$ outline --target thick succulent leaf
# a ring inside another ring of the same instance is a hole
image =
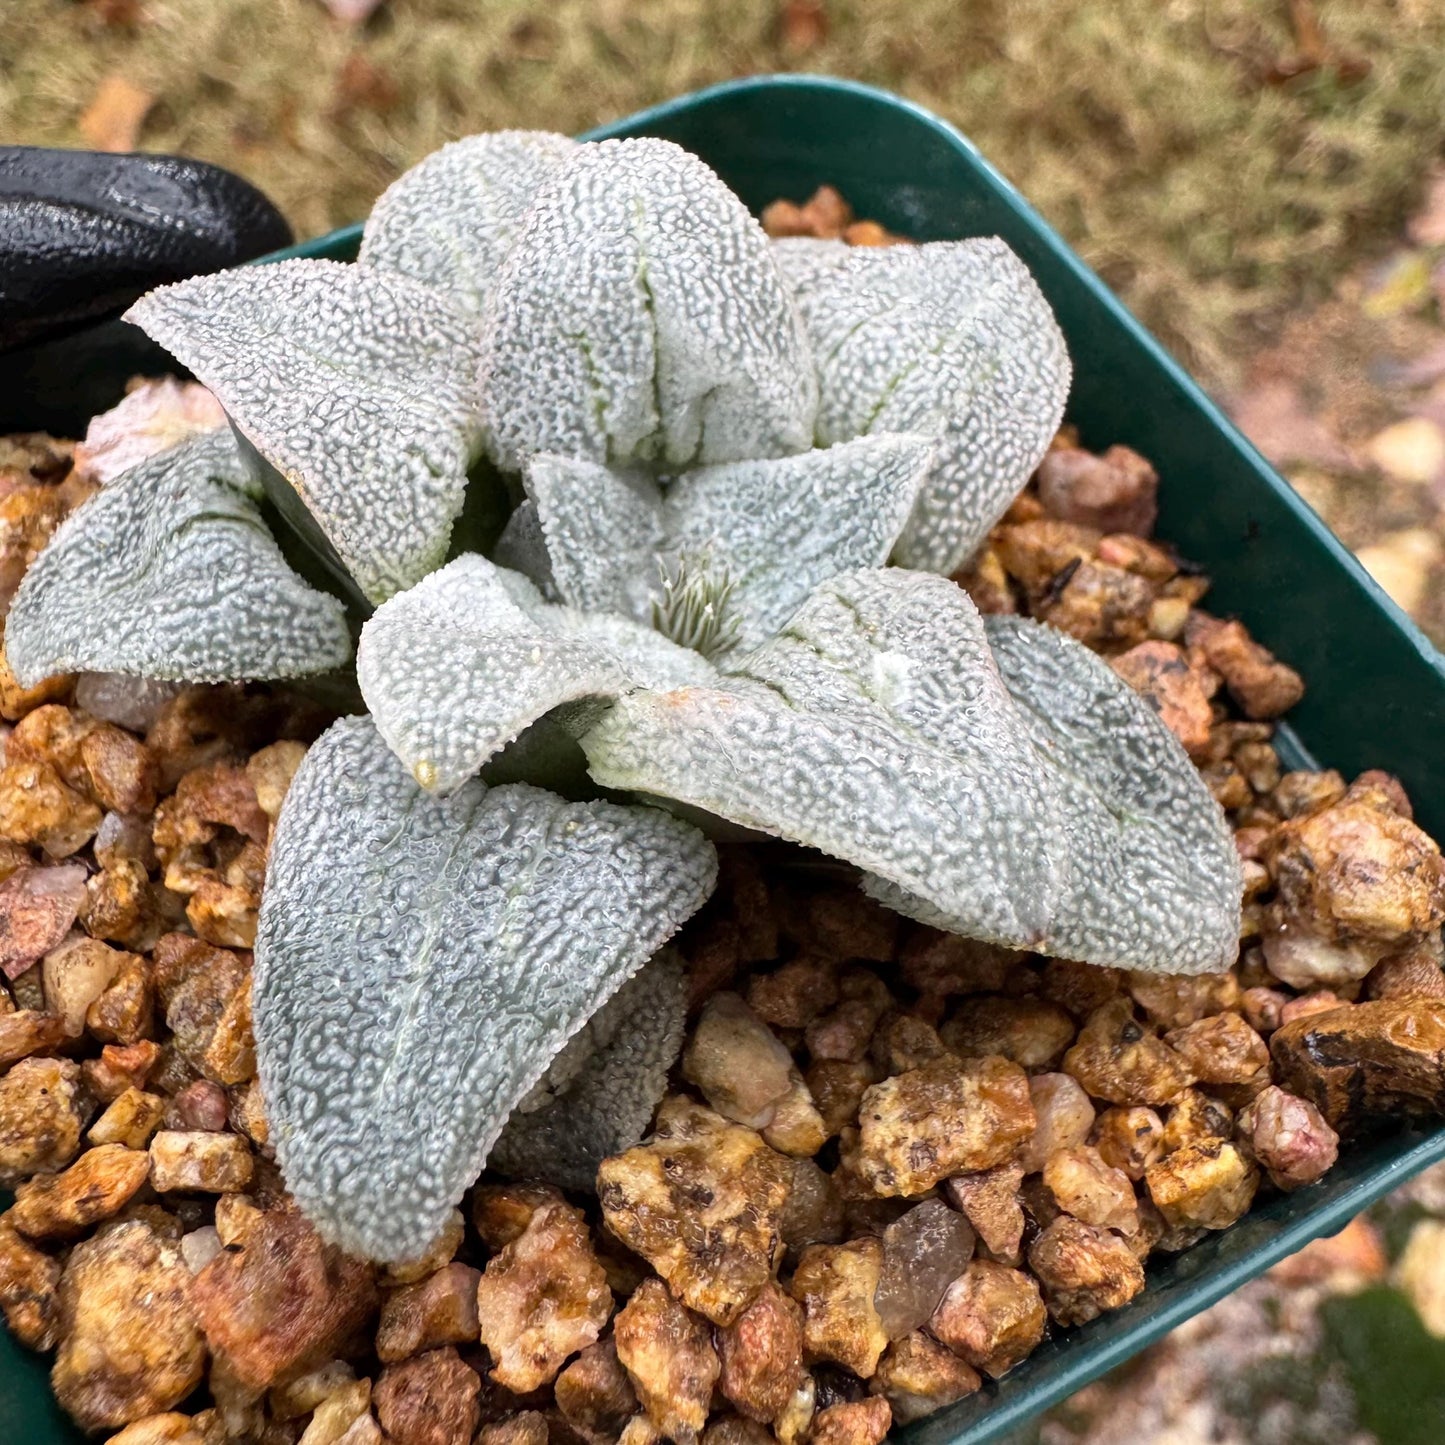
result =
[[[712,685],[624,696],[582,740],[594,778],[603,785],[677,800],[752,828],[800,842],[859,865],[969,922],[968,933],[1009,946],[1031,947],[1045,936],[1063,880],[1064,840],[1056,793],[990,656],[981,619],[961,588],[931,575],[886,569],[847,574],[822,585],[776,638],[741,659]]]
[[[368,599],[376,603],[419,580],[444,560],[453,522],[462,511],[468,463],[475,448],[476,324],[442,293],[381,269],[321,261],[296,260],[205,275],[153,291],[126,314],[208,385],[255,448],[294,488]]]
[[[345,664],[352,650],[343,607],[338,600],[309,586],[291,571],[263,522],[231,432],[225,429],[206,433],[141,463],[110,483],[65,521],[24,577],[8,617],[5,642],[9,663],[21,684],[29,687],[50,674],[77,671],[121,673],[163,680],[197,682],[290,678],[327,671]]]
[[[386,268],[444,290],[468,310],[480,314],[490,296],[498,270],[516,238],[524,215],[555,165],[577,148],[577,141],[549,132],[511,130],[466,137],[441,148],[404,173],[378,198],[365,225],[359,255],[360,262]]]
[[[621,467],[633,461],[668,468],[781,455],[807,448],[812,442],[818,389],[802,326],[760,227],[738,200],[700,160],[667,141],[635,139],[583,145],[557,166],[537,197],[501,270],[488,311],[481,380],[484,432],[494,461],[516,471],[536,452],[553,452]]]
[[[271,1134],[288,1188],[325,1237],[357,1254],[395,1262],[420,1255],[479,1170],[506,1119],[566,1042],[706,898],[715,881],[716,855],[696,831],[660,810],[571,802],[522,784],[488,790],[475,780],[446,801],[427,796],[407,776],[367,719],[345,719],[311,748],[292,785],[273,842],[256,946],[255,1029]]]
[[[842,572],[883,565],[909,516],[931,461],[934,444],[930,437],[885,433],[783,458],[720,464],[687,472],[663,489],[645,477],[620,475],[594,463],[549,456],[536,457],[526,473],[552,560],[552,577],[564,599],[584,609],[614,611],[647,622],[659,597],[662,571],[673,572],[684,558],[732,584],[725,605],[735,624],[737,647],[756,647],[778,630],[819,583]]]
[[[679,1054],[684,1037],[687,994],[686,970],[678,956],[666,950],[626,983],[570,1043],[530,1097],[512,1115],[489,1156],[489,1166],[512,1176],[540,1178],[568,1189],[594,1190],[601,1161],[638,1143],[665,1092],[668,1075]]]
[[[624,618],[588,615],[546,603],[526,578],[467,553],[377,610],[363,630],[357,658],[358,681],[380,732],[423,786],[445,792],[457,787],[527,726],[561,704],[584,698],[614,696],[637,687],[670,687],[711,674],[706,662],[651,630]]]
[[[1070,868],[1048,941],[1049,952],[1097,963],[1181,973],[1221,971],[1235,962],[1240,929],[1242,882],[1237,852],[1225,816],[1175,737],[1147,704],[1089,649],[1056,629],[1011,616],[985,619],[990,647],[1039,751],[1061,781]]]
[[[776,242],[774,251],[799,303],[816,358],[821,390],[817,430],[823,444],[884,430],[940,432],[940,445],[933,471],[894,556],[903,565],[951,574],[966,560],[1026,481],[1061,421],[1071,375],[1066,347],[1051,310],[1026,267],[998,237],[869,249],[811,240]]]

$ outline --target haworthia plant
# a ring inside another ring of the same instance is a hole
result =
[[[262,1077],[287,1183],[329,1238],[385,1259],[418,1252],[486,1158],[586,1188],[598,1160],[639,1137],[678,1045],[682,984],[675,960],[642,966],[712,886],[712,849],[684,818],[793,839],[855,865],[861,886],[901,912],[965,935],[1103,964],[1189,973],[1223,968],[1238,943],[1241,875],[1221,813],[1172,735],[1107,666],[1065,635],[1011,620],[985,621],[950,579],[1031,474],[1063,414],[1069,358],[1046,302],[1021,262],[994,238],[862,252],[823,242],[771,243],[717,176],[673,144],[648,140],[582,144],[533,132],[459,141],[401,178],[379,202],[353,266],[292,261],[187,281],[145,297],[130,314],[214,389],[235,426],[249,483],[194,450],[169,455],[165,485],[129,479],[80,512],[20,588],[6,643],[30,676],[72,665],[161,677],[278,676],[335,665],[341,611],[279,570],[247,487],[331,567],[363,614],[356,675],[372,717],[341,722],[309,754],[278,823],[257,948],[257,1028]],[[132,607],[163,584],[201,616],[254,604],[216,569],[217,528],[234,527],[248,506],[242,582],[273,566],[266,626],[243,642],[217,625],[143,632],[144,647],[107,647],[101,621],[44,589],[119,536],[147,563],[124,573]],[[489,556],[470,541],[483,485],[514,509]],[[646,803],[569,803],[532,785],[555,763],[573,786]]]
[[[444,800],[430,796],[403,774],[368,719],[339,721],[308,753],[292,785],[272,847],[256,945],[255,1022],[268,1121],[289,1190],[327,1236],[357,1254],[394,1261],[420,1256],[478,1172],[510,1111],[537,1083],[551,1059],[704,900],[716,879],[714,850],[696,830],[659,809],[569,802],[527,784],[488,789],[475,779]]]

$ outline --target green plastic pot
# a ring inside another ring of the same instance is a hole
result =
[[[1212,576],[1211,609],[1244,619],[1251,632],[1305,675],[1309,692],[1281,733],[1281,750],[1290,766],[1335,766],[1348,775],[1379,766],[1400,776],[1427,831],[1445,837],[1445,667],[1439,654],[1229,421],[1021,197],[955,129],[922,109],[884,92],[820,76],[779,76],[727,83],[640,113],[588,137],[657,135],[697,152],[755,210],[779,195],[803,200],[822,182],[838,186],[860,213],[917,240],[999,234],[1021,255],[1045,291],[1068,338],[1076,372],[1069,415],[1091,448],[1125,442],[1153,460],[1162,477],[1159,531]],[[1128,1307],[1048,1341],[1004,1380],[902,1432],[915,1445],[975,1445],[998,1440],[1312,1239],[1335,1232],[1360,1210],[1445,1154],[1445,1128],[1409,1127],[1353,1144],[1322,1183],[1269,1204],[1179,1256],[1151,1263],[1148,1290]],[[134,329],[115,323],[52,348],[0,357],[0,432],[46,426],[75,432],[87,415],[114,400],[128,374],[166,365]],[[35,1445],[80,1439],[51,1401],[44,1362],[17,1347],[0,1330],[0,1442]],[[353,226],[280,254],[350,260],[361,228]]]

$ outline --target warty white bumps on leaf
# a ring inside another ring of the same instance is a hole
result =
[[[1002,240],[992,237],[878,249],[805,239],[774,242],[775,254],[802,312],[818,370],[820,397],[817,428],[819,442],[830,443],[881,430],[940,432],[940,452],[894,557],[901,565],[952,574],[966,561],[1030,476],[1061,422],[1071,370],[1063,337],[1034,278]]]
[[[438,291],[382,269],[324,261],[296,260],[227,270],[157,289],[137,302],[126,314],[213,390],[237,427],[295,490],[367,598],[376,603],[421,579],[445,558],[453,522],[462,511],[467,469],[476,449],[476,323]]]
[[[300,677],[342,667],[352,652],[343,606],[335,598],[310,588],[288,568],[253,499],[254,485],[242,467],[234,438],[228,428],[203,434],[137,465],[96,494],[63,523],[22,580],[6,624],[6,654],[18,680],[29,687],[50,674],[78,671],[119,673],[176,681],[207,682]]]
[[[546,539],[552,581],[563,600],[587,610],[616,612],[647,622],[660,595],[660,575],[686,558],[733,582],[727,605],[736,624],[736,646],[754,648],[778,630],[819,583],[838,573],[883,565],[909,516],[932,459],[935,442],[922,435],[884,433],[783,458],[713,465],[689,471],[663,487],[642,475],[620,475],[594,463],[543,454],[530,462],[525,479]]]
[[[681,801],[754,829],[803,843],[876,872],[968,920],[971,935],[1011,946],[1030,947],[1045,935],[1062,882],[1064,843],[1056,798],[988,651],[981,620],[961,588],[934,576],[891,569],[850,573],[823,583],[776,638],[733,662],[713,685],[628,694],[581,740],[594,778],[603,785]]]
[[[357,656],[358,684],[381,734],[423,786],[445,793],[459,786],[528,725],[563,703],[591,697],[609,698],[640,686],[667,688],[712,675],[708,663],[648,628],[621,617],[591,615],[546,603],[527,579],[474,554],[464,554],[417,586],[380,607],[363,629]]]
[[[680,1052],[684,1035],[688,987],[686,970],[676,954],[667,949],[627,982],[562,1052],[573,1055],[565,1074],[558,1074],[555,1063],[531,1097],[514,1111],[489,1156],[488,1166],[505,1174],[545,1179],[564,1188],[595,1191],[597,1170],[602,1160],[638,1144],[666,1090],[668,1075]]]
[[[505,470],[518,471],[533,453],[552,452],[617,466],[636,462],[669,471],[692,465],[786,455],[812,445],[818,389],[798,312],[784,287],[764,233],[734,194],[696,157],[665,140],[635,139],[582,145],[556,166],[528,213],[486,309],[480,387],[484,432],[490,455]]]
[[[358,260],[365,264],[383,267],[442,289],[469,311],[481,313],[491,293],[498,269],[515,240],[524,215],[554,166],[577,148],[577,141],[550,132],[510,130],[467,137],[442,147],[405,172],[378,198],[364,227]]]
[[[715,882],[715,852],[696,830],[658,809],[572,802],[524,784],[488,789],[475,780],[445,801],[429,796],[407,777],[368,719],[336,723],[308,752],[287,797],[274,837],[256,944],[255,1021],[259,1065],[277,1157],[288,1188],[325,1238],[358,1255],[398,1262],[421,1255],[483,1163],[504,1122],[565,1043],[701,904]]]

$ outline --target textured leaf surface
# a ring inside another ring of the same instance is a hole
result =
[[[273,844],[256,948],[255,1025],[268,1117],[286,1185],[326,1238],[360,1255],[394,1261],[420,1255],[480,1168],[505,1120],[566,1042],[707,897],[715,878],[715,853],[694,829],[656,809],[570,803],[526,784],[488,790],[475,780],[446,801],[427,796],[407,777],[367,719],[346,719],[310,749],[286,799]]]
[[[215,273],[158,289],[137,302],[127,315],[210,387],[241,431],[296,490],[367,597],[376,603],[419,580],[445,557],[453,522],[462,510],[467,468],[475,442],[476,324],[440,292],[384,270],[324,261],[296,260]]]
[[[1070,366],[1062,334],[1028,269],[998,237],[881,248],[848,247],[839,242],[779,241],[774,250],[802,310],[822,386],[816,433],[824,444],[883,430],[939,432],[941,442],[933,471],[894,556],[903,565],[951,574],[966,560],[1026,481],[1058,428],[1068,391]]]
[[[481,313],[491,293],[499,268],[519,232],[523,216],[556,164],[577,148],[577,141],[549,132],[511,130],[466,137],[437,150],[400,176],[378,199],[364,227],[359,260],[441,288],[471,312]]]
[[[206,682],[297,677],[338,668],[350,658],[350,640],[341,602],[308,586],[289,569],[263,522],[231,431],[212,431],[145,461],[115,480],[66,520],[26,574],[9,614],[5,650],[17,678],[27,687],[52,674],[75,671],[112,672],[175,681]]]
[[[651,630],[622,617],[592,616],[546,603],[528,579],[467,553],[379,609],[364,627],[357,657],[357,679],[380,732],[420,782],[444,793],[458,786],[532,722],[563,703],[590,697],[611,697],[637,687],[671,687],[712,674],[706,662]]]
[[[783,625],[817,584],[841,572],[883,565],[907,520],[932,458],[933,440],[919,435],[882,434],[782,458],[715,465],[688,472],[663,488],[645,477],[619,475],[595,464],[548,456],[536,458],[526,473],[552,560],[552,576],[564,599],[584,609],[614,611],[646,622],[659,595],[660,566],[672,569],[680,558],[698,559],[734,585],[727,605],[737,622],[737,646],[756,647]]]
[[[663,468],[782,455],[811,445],[818,391],[800,318],[783,284],[764,233],[740,202],[700,160],[667,141],[640,139],[582,145],[558,166],[529,212],[502,270],[488,312],[481,389],[486,438],[494,461],[515,471],[535,452],[552,452],[618,466],[636,461]]]
[[[533,1093],[511,1116],[488,1160],[489,1166],[505,1174],[542,1178],[566,1188],[595,1191],[597,1170],[602,1160],[638,1143],[666,1090],[668,1074],[681,1049],[685,1026],[687,983],[685,968],[677,955],[665,951],[627,982],[571,1041]]]
[[[981,619],[961,589],[941,578],[893,569],[850,573],[822,585],[778,637],[741,659],[713,685],[624,696],[581,741],[598,783],[679,800],[749,827],[807,844],[871,870],[968,922],[971,935],[1014,946],[1031,946],[1045,935],[1062,882],[1063,838],[1055,794],[989,654]]]
[[[1070,864],[1067,885],[1050,932],[1049,951],[1098,963],[1182,973],[1220,971],[1233,963],[1238,947],[1242,883],[1237,852],[1224,815],[1173,734],[1112,669],[1086,647],[1056,629],[1015,617],[990,617],[984,620],[993,655],[1038,747],[1060,780]]]

